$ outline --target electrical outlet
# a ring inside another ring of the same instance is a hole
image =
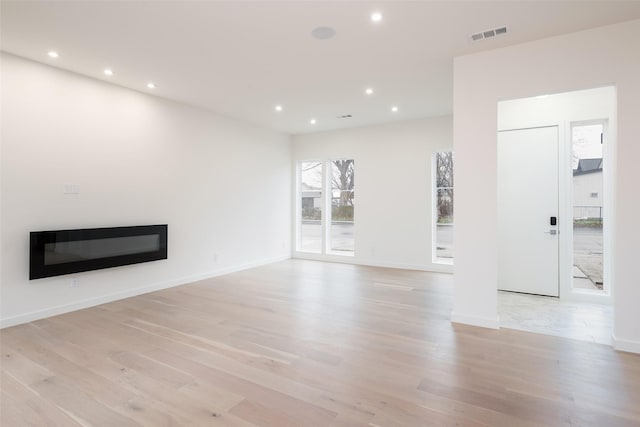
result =
[[[218,253],[214,253],[213,256],[213,261],[216,262],[218,261]]]
[[[77,278],[72,278],[71,281],[71,287],[74,288],[78,288],[79,286],[79,279]]]
[[[63,188],[63,193],[66,194],[79,194],[80,192],[80,186],[77,184],[65,184]]]

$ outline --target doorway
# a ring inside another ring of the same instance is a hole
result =
[[[502,327],[588,340],[609,344],[613,321],[612,295],[616,287],[608,274],[614,237],[607,219],[614,215],[612,172],[615,168],[616,112],[616,87],[603,87],[594,89],[498,102],[497,147],[498,287],[498,309]]]

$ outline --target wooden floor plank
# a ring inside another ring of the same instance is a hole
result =
[[[640,426],[640,356],[616,351],[603,345],[506,329],[493,330],[450,324],[452,276],[443,274],[296,260],[291,260],[168,289],[6,329],[0,331],[2,354],[0,365],[0,422],[3,426],[80,426],[91,425],[150,426],[210,425],[215,426],[386,426]]]

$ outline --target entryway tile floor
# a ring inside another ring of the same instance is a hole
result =
[[[587,341],[608,345],[612,345],[613,312],[611,305],[577,302],[566,302],[556,298],[508,292],[498,291],[498,309],[501,327],[514,329]]]

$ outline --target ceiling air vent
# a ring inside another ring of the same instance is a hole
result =
[[[505,27],[501,27],[487,30],[477,33],[471,35],[471,39],[474,41],[495,37],[495,36],[505,34],[507,33],[507,30],[506,25]]]
[[[345,119],[352,118],[352,115],[351,114],[348,114],[340,116],[336,117],[339,119]]]

